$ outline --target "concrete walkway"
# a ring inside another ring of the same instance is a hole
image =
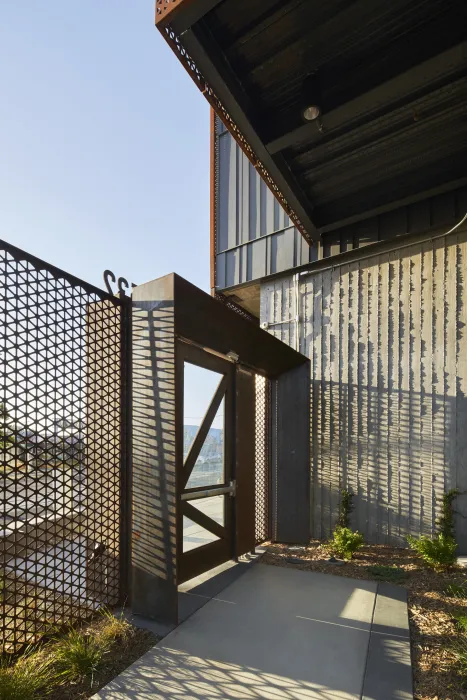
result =
[[[259,564],[254,564],[246,573],[207,603],[104,689],[94,696],[94,700],[152,699],[189,700],[253,700],[261,698],[268,700],[358,699],[377,700],[408,700],[412,699],[410,656],[406,606],[403,589],[371,582]]]

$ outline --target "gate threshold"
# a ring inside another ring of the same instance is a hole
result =
[[[252,566],[260,560],[265,551],[265,547],[257,546],[254,553],[249,553],[240,557],[238,561],[231,560],[178,586],[179,608],[179,625],[183,622],[212,599],[217,599],[222,602],[221,592],[238,579]],[[167,625],[145,617],[134,614],[129,607],[123,611],[126,619],[133,625],[142,629],[147,629],[162,638],[175,629],[175,625]]]

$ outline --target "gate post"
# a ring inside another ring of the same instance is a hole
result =
[[[132,296],[132,364],[133,456],[132,555],[132,612],[175,626],[178,621],[177,569],[176,480],[175,358],[174,295],[174,279],[171,275],[133,288]]]

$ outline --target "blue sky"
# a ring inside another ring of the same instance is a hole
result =
[[[105,267],[138,283],[175,271],[206,290],[209,286],[209,107],[154,26],[154,0],[81,0],[74,2],[60,0],[0,2],[0,237],[100,287]]]

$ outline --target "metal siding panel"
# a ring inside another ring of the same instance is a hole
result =
[[[241,213],[240,240],[243,244],[250,240],[250,162],[242,152],[240,152],[241,156],[241,204],[240,209]]]
[[[294,229],[291,228],[276,234],[270,237],[270,272],[271,274],[292,268],[294,260]]]
[[[227,287],[226,280],[226,256],[229,254],[223,253],[216,256],[216,286],[221,289]]]
[[[267,248],[265,239],[259,239],[248,245],[249,257],[248,262],[249,266],[247,275],[248,281],[257,279],[266,275],[266,260]]]
[[[233,249],[235,250],[230,250],[225,253],[226,261],[226,287],[235,286],[233,285],[239,284],[240,264],[240,255],[238,249]]]
[[[269,188],[266,188],[266,198],[265,196],[266,202],[266,230],[268,233],[275,230],[274,213],[274,203],[276,200]]]
[[[259,177],[253,165],[248,161],[249,175],[248,179],[249,195],[249,240],[253,240],[259,237],[260,233],[259,218],[259,204],[258,199]]]
[[[260,223],[260,236],[266,235],[271,232],[267,227],[267,207],[268,189],[264,181],[259,177],[259,205],[260,211],[259,215]]]
[[[237,245],[237,191],[238,187],[237,176],[237,147],[235,143],[229,135],[225,135],[220,138],[219,143],[219,192],[218,199],[219,203],[217,220],[218,224],[218,232],[217,236],[219,252]]]

